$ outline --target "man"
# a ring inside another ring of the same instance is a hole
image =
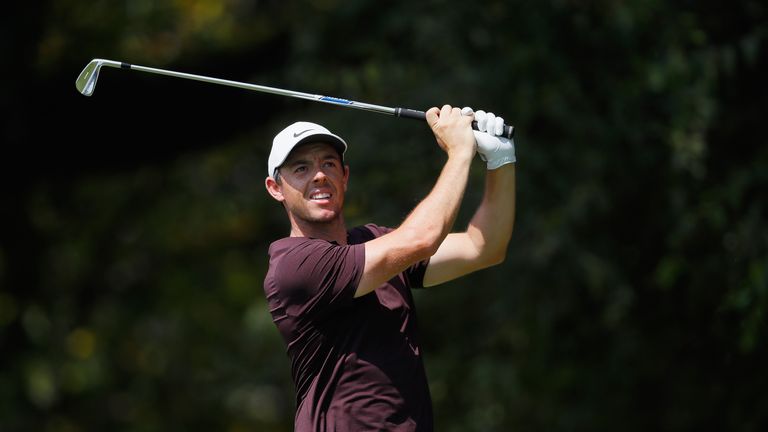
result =
[[[290,237],[273,242],[269,249],[270,260],[264,286],[272,318],[286,342],[297,396],[296,431],[433,431],[432,407],[416,324],[414,304],[410,289],[440,284],[503,261],[513,226],[515,193],[514,142],[500,137],[503,120],[485,112],[445,106],[428,110],[425,117],[447,159],[432,191],[419,203],[396,230],[371,224],[347,230],[342,211],[350,172],[343,159],[347,146],[343,139],[315,123],[297,122],[276,135],[269,158],[266,188],[272,197],[283,204],[291,225]],[[466,187],[470,166],[476,150],[488,165],[485,196],[465,232],[449,234]],[[470,129],[473,118],[477,119],[481,133]]]

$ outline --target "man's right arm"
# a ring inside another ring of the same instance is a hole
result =
[[[447,153],[448,158],[434,187],[427,197],[419,203],[401,225],[394,231],[365,243],[365,268],[355,293],[355,298],[369,293],[385,282],[415,263],[428,258],[435,253],[451,229],[459,208],[467,183],[470,165],[475,152],[475,139],[471,127],[472,116],[462,116],[459,109],[446,105],[441,109],[433,108],[426,112],[427,121],[432,129],[439,145]]]

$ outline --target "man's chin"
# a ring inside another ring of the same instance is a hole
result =
[[[317,211],[311,212],[307,220],[314,223],[318,223],[325,224],[332,223],[338,220],[340,216],[340,212],[335,211],[331,210],[323,210],[321,211]]]

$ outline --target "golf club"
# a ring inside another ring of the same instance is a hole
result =
[[[95,89],[101,67],[105,66],[123,69],[128,69],[200,81],[278,95],[304,99],[390,115],[398,117],[425,121],[425,112],[403,108],[394,108],[360,102],[339,98],[305,93],[265,86],[228,80],[143,66],[103,59],[93,59],[81,72],[76,81],[76,86],[79,92],[86,96],[91,96]],[[512,138],[514,134],[514,126],[504,125],[504,130],[502,135],[508,138]],[[472,128],[478,131],[477,122],[473,121]]]

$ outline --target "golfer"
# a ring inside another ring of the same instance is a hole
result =
[[[447,159],[432,190],[395,230],[373,224],[347,229],[342,213],[350,172],[343,159],[348,143],[324,127],[310,122],[295,122],[275,136],[269,157],[266,189],[273,198],[284,205],[291,227],[290,236],[271,243],[269,250],[269,268],[263,285],[272,317],[286,344],[296,393],[295,431],[331,432],[390,431],[433,431],[433,416],[431,399],[424,367],[413,296],[410,289],[437,285],[503,261],[513,228],[515,197],[514,142],[501,136],[503,119],[490,113],[446,106],[426,111],[426,119]],[[488,166],[484,197],[465,232],[450,233],[467,184],[470,165],[477,151]],[[471,130],[472,120],[477,120],[480,132]]]

